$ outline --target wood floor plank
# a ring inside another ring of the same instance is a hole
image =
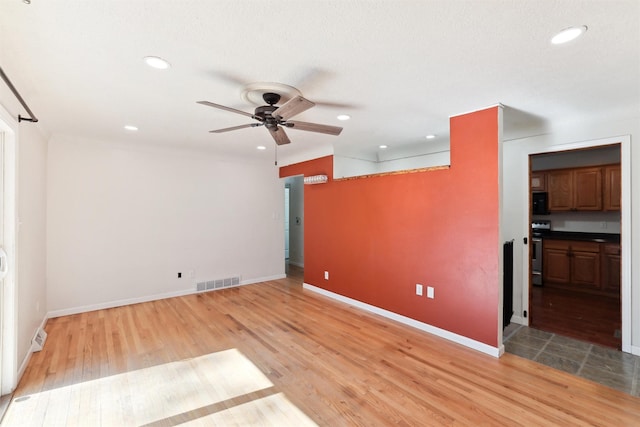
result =
[[[231,422],[267,425],[388,425],[409,426],[442,425],[640,425],[640,399],[507,353],[499,360],[303,289],[299,279],[286,279],[52,319],[45,325],[49,337],[43,350],[32,357],[1,426],[28,425],[151,425],[155,426],[192,425],[224,425]],[[246,368],[230,368],[224,361],[231,354],[235,364]]]

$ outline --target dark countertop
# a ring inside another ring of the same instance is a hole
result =
[[[601,243],[620,243],[620,234],[600,233],[573,232],[557,231],[548,231],[546,230],[539,233],[540,237],[544,239],[569,240],[586,241]],[[538,233],[534,232],[535,237]]]

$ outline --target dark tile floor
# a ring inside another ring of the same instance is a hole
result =
[[[635,396],[640,397],[640,357],[612,349],[524,326],[511,324],[504,332],[504,343],[506,352],[588,379]]]

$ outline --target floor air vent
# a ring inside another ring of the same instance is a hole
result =
[[[235,276],[227,278],[205,281],[196,283],[196,290],[199,292],[213,290],[228,287],[240,285],[240,276]]]
[[[44,330],[40,328],[32,340],[32,351],[34,352],[38,352],[42,350],[44,345],[47,338],[47,334]]]

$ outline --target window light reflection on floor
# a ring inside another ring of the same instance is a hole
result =
[[[181,425],[240,425],[315,426],[316,424],[286,398],[252,362],[235,348],[194,358],[178,361],[53,389],[26,396],[17,396],[9,407],[2,422],[1,426],[64,425],[140,426]]]

